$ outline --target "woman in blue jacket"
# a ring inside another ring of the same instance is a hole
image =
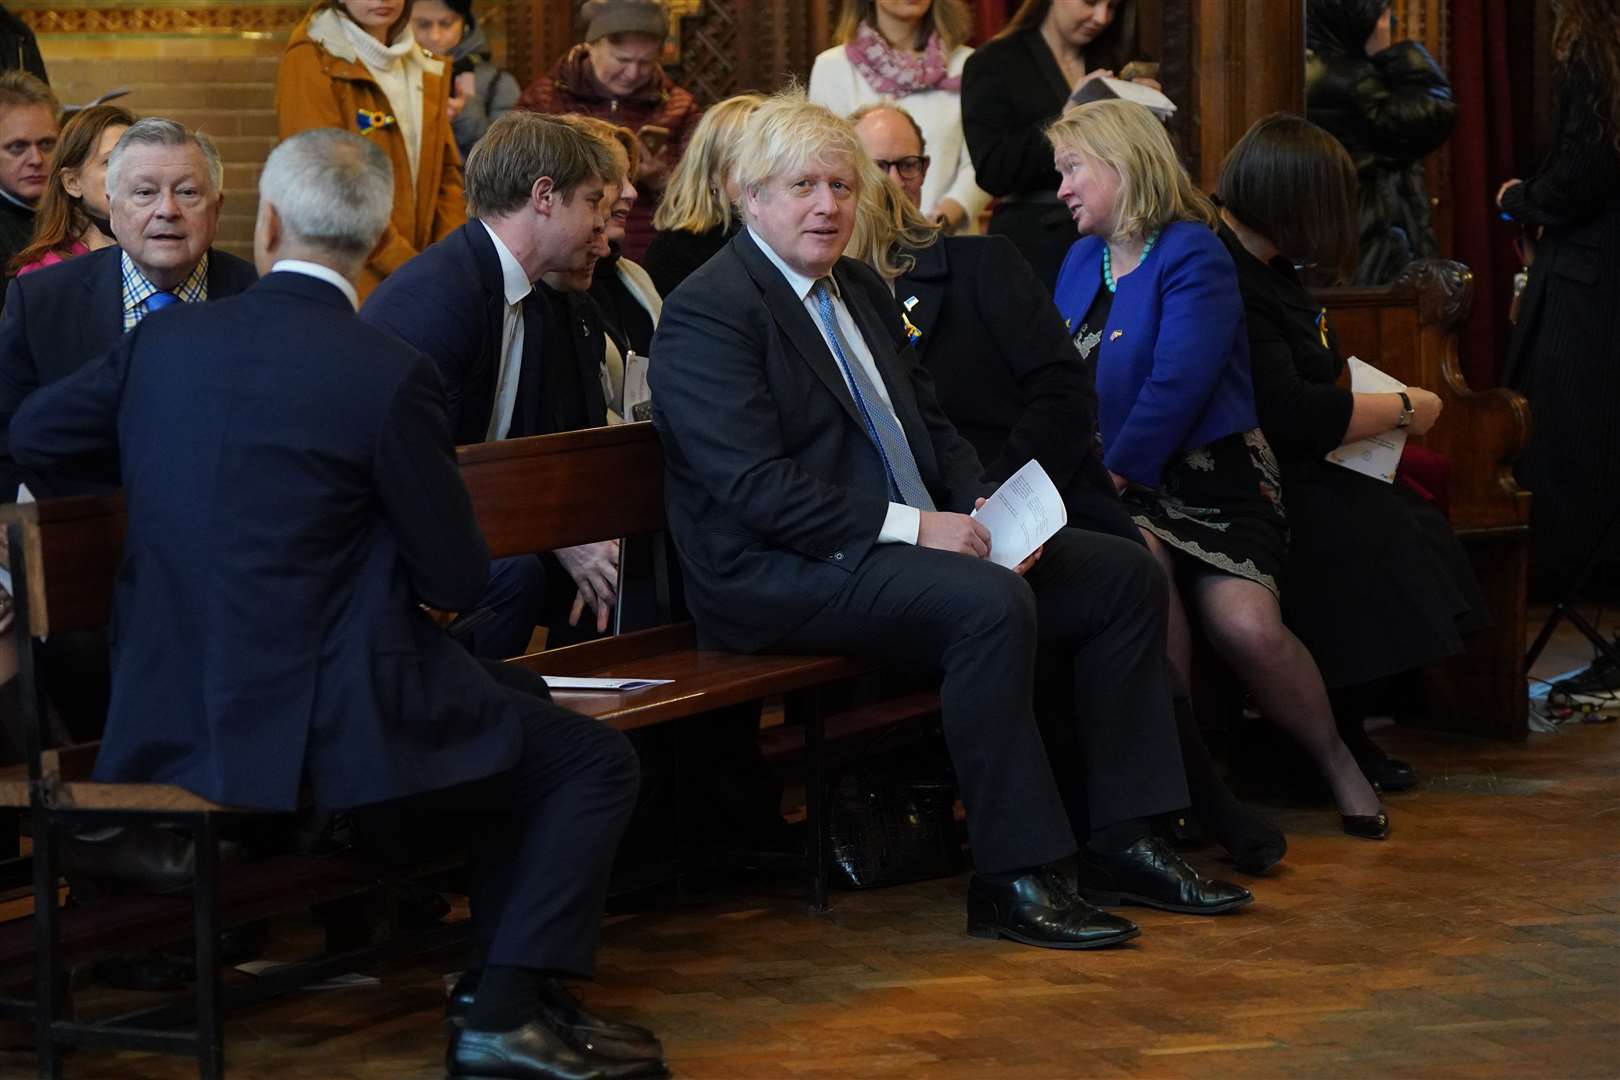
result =
[[[1065,259],[1055,295],[1077,349],[1096,369],[1099,429],[1106,466],[1137,524],[1173,582],[1169,640],[1171,662],[1185,683],[1189,669],[1190,639],[1184,603],[1196,610],[1210,642],[1249,689],[1264,714],[1306,748],[1331,787],[1347,833],[1382,840],[1390,827],[1376,794],[1338,733],[1321,675],[1308,651],[1283,624],[1279,599],[1288,538],[1277,462],[1258,427],[1242,303],[1233,262],[1214,230],[1219,221],[1211,201],[1193,187],[1162,124],[1140,105],[1107,99],[1073,108],[1047,129],[1062,182],[1058,193],[1081,235]]]

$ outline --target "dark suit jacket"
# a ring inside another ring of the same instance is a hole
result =
[[[1000,236],[947,237],[913,253],[915,267],[895,281],[895,297],[903,306],[915,296],[907,316],[922,335],[915,343],[916,355],[932,374],[941,406],[958,431],[974,445],[989,481],[1000,482],[1035,457],[1061,491],[1080,476],[1084,464],[1096,457],[1096,397],[1091,366],[1080,357],[1049,294],[1011,242]]]
[[[650,372],[654,419],[664,443],[668,518],[687,576],[687,597],[704,642],[742,651],[766,648],[814,614],[842,586],[878,538],[889,504],[887,475],[836,363],[812,317],[745,229],[668,298],[654,341]],[[832,272],[882,376],[925,482],[939,509],[966,512],[985,490],[973,446],[956,433],[937,404],[931,380],[909,349],[887,287],[868,266],[844,257]]]
[[[302,783],[322,805],[360,805],[456,784],[508,768],[521,746],[519,706],[418,608],[417,601],[455,611],[473,607],[484,589],[489,558],[456,465],[437,378],[427,358],[353,317],[345,297],[328,283],[286,272],[270,275],[245,295],[212,304],[175,307],[145,321],[106,356],[29,397],[13,423],[13,449],[22,463],[39,469],[116,446],[121,458],[129,524],[111,626],[114,693],[95,776],[103,780],[168,782],[227,804],[284,811],[294,808]]]
[[[457,444],[485,442],[499,378],[503,321],[507,306],[499,257],[484,225],[475,218],[420,253],[390,275],[369,295],[361,310],[361,319],[387,332],[427,355],[437,368],[444,387],[453,438]],[[535,378],[548,358],[541,357],[537,322],[549,317],[537,291],[525,301],[524,369],[514,421],[526,414],[538,417],[543,406],[534,398],[544,384]],[[598,371],[593,365],[587,373],[587,403],[597,401],[597,409],[575,427],[600,426],[606,422]],[[587,349],[580,347],[572,360],[585,365]],[[594,363],[600,365],[600,345]]]
[[[14,501],[18,480],[26,480],[36,496],[79,494],[94,488],[82,482],[23,475],[12,461],[9,432],[11,420],[24,399],[37,388],[64,378],[115,346],[123,336],[121,249],[112,246],[14,279],[10,284],[0,324],[0,501]],[[209,251],[208,294],[210,301],[241,294],[258,279],[252,264],[214,248]]]

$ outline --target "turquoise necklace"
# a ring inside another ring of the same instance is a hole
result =
[[[1117,284],[1112,271],[1111,252],[1106,242],[1102,258],[1102,275],[1105,286],[1110,294],[1117,292]],[[1138,261],[1138,267],[1146,260],[1160,234],[1159,230],[1155,230],[1147,238]]]

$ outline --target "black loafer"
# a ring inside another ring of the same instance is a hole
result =
[[[561,1034],[536,1019],[510,1032],[486,1032],[462,1027],[452,1030],[446,1056],[446,1068],[450,1080],[628,1080],[639,1077],[656,1077],[668,1075],[661,1059],[626,1060],[610,1058],[575,1047]]]
[[[1342,827],[1345,833],[1355,837],[1374,840],[1385,840],[1390,834],[1390,822],[1387,813],[1382,811],[1373,815],[1341,815]]]
[[[1140,929],[1130,921],[1098,910],[1078,897],[1063,874],[1053,867],[1043,867],[1006,884],[992,883],[976,874],[970,880],[967,902],[967,933],[977,938],[1003,938],[1038,947],[1075,950],[1114,946],[1139,935]]]
[[[1083,847],[1076,859],[1080,895],[1095,904],[1107,906],[1130,903],[1183,914],[1219,914],[1247,905],[1254,899],[1252,893],[1236,884],[1203,877],[1159,837],[1147,837],[1118,853],[1101,853]]]
[[[540,1017],[549,1027],[565,1036],[574,1046],[598,1052],[610,1057],[634,1059],[647,1058],[662,1059],[664,1051],[661,1043],[653,1032],[640,1026],[610,1020],[588,1012],[558,979],[544,979],[540,985]],[[446,1021],[457,1027],[463,1026],[475,999],[482,972],[477,968],[464,971],[452,989],[446,1008]]]

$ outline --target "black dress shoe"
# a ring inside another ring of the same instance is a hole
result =
[[[1409,790],[1417,786],[1419,778],[1415,768],[1405,761],[1389,756],[1374,746],[1374,753],[1366,753],[1360,750],[1354,751],[1355,760],[1370,783],[1379,790],[1387,792],[1396,792]]]
[[[611,1058],[576,1047],[559,1032],[536,1019],[510,1032],[487,1032],[458,1026],[452,1031],[446,1057],[447,1074],[453,1080],[630,1080],[637,1077],[655,1077],[668,1075],[661,1059],[632,1060]]]
[[[1254,898],[1247,889],[1224,881],[1204,878],[1162,839],[1146,837],[1119,853],[1101,853],[1083,847],[1077,857],[1079,894],[1098,905],[1138,904],[1173,912],[1191,914],[1218,914],[1249,904]]]
[[[1234,867],[1241,872],[1253,876],[1262,876],[1283,859],[1287,851],[1286,837],[1279,831],[1271,835],[1256,838],[1231,852]]]
[[[993,883],[975,874],[970,881],[967,902],[969,935],[982,938],[1004,938],[1034,946],[1059,949],[1086,949],[1116,945],[1140,935],[1135,923],[1100,911],[1078,897],[1063,874],[1053,867],[1043,867],[1006,884]]]
[[[1384,840],[1390,835],[1390,822],[1387,813],[1382,811],[1372,815],[1341,815],[1342,827],[1346,834],[1360,838],[1376,840]]]
[[[59,867],[64,875],[102,880],[111,879],[144,893],[163,895],[180,892],[190,888],[195,881],[195,843],[191,837],[167,829],[147,826],[126,826],[80,835],[64,834],[59,851]],[[239,845],[222,841],[219,856],[222,866],[236,861],[240,854]]]
[[[540,982],[540,1017],[550,1027],[566,1036],[574,1046],[590,1049],[615,1058],[663,1058],[663,1046],[654,1033],[640,1026],[609,1020],[588,1012],[559,980],[547,978]],[[475,968],[464,972],[453,987],[446,1008],[446,1020],[457,1027],[463,1026],[475,999],[482,971]]]

